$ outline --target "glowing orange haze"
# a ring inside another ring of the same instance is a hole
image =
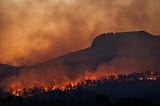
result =
[[[43,88],[45,91],[42,92],[46,92],[50,90],[60,89],[61,90],[66,90],[68,84],[71,84],[71,87],[77,86],[77,84],[88,79],[91,80],[97,80],[102,78],[103,77],[108,77],[112,75],[116,77],[114,78],[117,78],[117,73],[112,72],[110,73],[105,70],[98,70],[95,72],[87,71],[82,75],[80,75],[74,79],[71,79],[64,75],[60,76],[58,76],[55,73],[56,77],[48,78],[51,76],[49,75],[44,75],[47,77],[43,77],[39,78],[39,76],[35,76],[40,73],[35,74],[34,75],[32,70],[31,73],[28,73],[24,75],[9,77],[11,78],[7,79],[8,81],[8,83],[6,83],[6,88],[4,88],[5,93],[6,92],[10,92],[10,93],[15,95],[16,96],[25,96],[24,93],[24,89],[28,90],[28,93],[30,89],[34,89],[35,87],[39,88]],[[59,77],[58,79],[56,78]],[[6,80],[5,82],[7,82]]]
[[[85,84],[87,83],[84,81],[88,80],[92,82],[98,81],[98,80],[103,82],[103,80],[107,78],[107,80],[113,81],[117,80],[119,82],[122,80],[118,78],[118,74],[116,73],[106,73],[106,71],[99,71],[95,72],[89,72],[84,74],[81,78],[77,78],[75,81],[66,79],[63,80],[63,82],[60,82],[56,80],[52,80],[51,82],[47,83],[39,82],[38,80],[25,82],[21,79],[15,81],[14,80],[6,90],[5,88],[5,91],[10,93],[16,96],[33,96],[35,92],[33,92],[31,91],[35,89],[35,87],[39,89],[40,90],[36,93],[42,93],[59,89],[63,91],[67,90],[76,89],[79,83],[80,84],[85,88],[86,86],[93,87],[97,85],[94,83]],[[153,71],[151,71],[151,75],[145,75],[145,77],[143,78],[139,76],[137,76],[138,79],[135,80],[158,80],[157,79],[159,76],[160,75],[154,76]],[[136,79],[128,79],[130,78],[124,80],[134,80]],[[27,95],[25,94],[28,93]]]
[[[160,16],[160,7],[159,9],[160,1],[158,0],[101,0],[0,0],[0,63],[6,63],[16,65],[33,64],[48,60],[69,52],[81,49],[89,46],[92,41],[97,34],[113,31],[127,31],[143,29],[148,31],[154,34],[160,34],[160,26],[159,22]]]

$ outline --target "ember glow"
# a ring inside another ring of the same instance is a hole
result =
[[[86,74],[85,79],[81,80],[83,79],[76,80],[78,81],[69,82],[63,81],[66,83],[59,84],[55,81],[54,81],[48,85],[44,85],[40,83],[39,82],[39,86],[33,85],[35,86],[29,86],[25,87],[19,83],[15,83],[11,84],[10,88],[6,91],[16,96],[23,96],[21,97],[33,96],[37,94],[43,93],[56,90],[66,91],[70,90],[77,89],[79,85],[80,85],[85,88],[86,87],[95,87],[97,83],[103,83],[104,81],[108,81],[112,82],[117,81],[115,82],[128,81],[151,81],[160,80],[160,73],[157,72],[152,70],[153,71],[147,71],[143,73],[134,73],[126,75],[127,74],[108,74],[101,76],[97,76],[94,74]]]
[[[159,8],[160,4],[160,0],[0,0],[0,51],[1,55],[0,58],[0,62],[15,65],[19,65],[34,64],[43,62],[50,59],[72,51],[79,50],[89,46],[94,37],[101,33],[108,32],[120,32],[137,30],[141,29],[145,30],[154,34],[159,34],[160,32],[159,28],[160,28],[159,20],[160,18],[160,10]]]
[[[32,90],[36,88],[38,88],[40,90],[39,93],[50,91],[54,90],[59,89],[63,91],[65,90],[69,90],[75,88],[78,84],[83,83],[84,87],[86,86],[85,81],[89,80],[96,81],[101,79],[105,77],[105,78],[110,79],[112,75],[114,78],[114,80],[118,78],[117,75],[118,74],[112,73],[103,73],[93,72],[95,73],[91,72],[87,72],[87,73],[74,80],[72,80],[66,79],[62,81],[54,80],[54,78],[49,81],[43,81],[45,82],[39,81],[35,81],[31,80],[33,81],[26,79],[29,80],[25,82],[24,79],[13,79],[13,81],[9,81],[11,82],[7,85],[7,88],[3,91],[7,92],[11,92],[10,93],[16,96],[26,96],[24,92],[28,92],[29,94],[29,96],[33,95],[35,95],[31,93]],[[63,75],[62,78],[63,80]]]
[[[80,88],[80,90],[85,89],[85,95],[81,92],[69,92],[74,95],[70,97],[72,103],[72,98],[78,97],[74,100],[79,99],[79,93],[82,94],[82,98],[89,92],[91,97],[93,92],[97,91],[100,93],[95,93],[95,104],[98,96],[104,91],[112,96],[113,92],[117,91],[125,94],[115,93],[112,98],[131,93],[132,96],[142,96],[138,94],[141,90],[135,94],[140,85],[142,90],[146,88],[145,92],[141,93],[142,95],[149,91],[146,89],[153,90],[147,87],[145,82],[151,84],[156,85],[158,90],[160,78],[160,48],[159,50],[160,42],[160,26],[159,22],[160,16],[160,0],[0,0],[0,97],[7,94],[16,98],[24,98],[24,102],[27,97],[33,98],[38,95],[39,99],[41,94],[45,95],[46,93],[55,95],[60,91],[60,95],[61,99],[68,96],[68,91],[75,91]],[[134,87],[130,87],[133,81],[135,85]],[[128,89],[127,92],[123,92],[123,88]],[[54,101],[58,101],[56,95]],[[66,96],[61,96],[64,92]],[[111,93],[110,91],[115,87],[115,88]],[[126,83],[127,87],[123,87]],[[88,88],[94,88],[92,89],[86,89]],[[129,92],[134,90],[135,92]],[[54,91],[58,91],[55,94]],[[88,103],[88,99],[86,96],[87,101]],[[116,82],[116,87],[114,85]]]

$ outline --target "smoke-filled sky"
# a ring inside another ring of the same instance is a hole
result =
[[[132,31],[135,30],[145,30],[153,34],[158,35],[160,34],[160,25],[159,21],[160,17],[160,0],[0,0],[0,63],[6,63],[14,65],[22,65],[39,63],[56,57],[66,53],[88,47],[97,35],[106,32]]]

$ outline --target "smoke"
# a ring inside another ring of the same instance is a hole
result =
[[[0,58],[0,62],[5,63],[16,65],[34,64],[42,62],[56,57],[69,52],[78,50],[89,46],[92,41],[94,37],[101,33],[108,32],[127,31],[143,29],[155,34],[159,34],[160,32],[159,28],[160,10],[159,8],[160,4],[159,0],[153,0],[155,1],[147,0],[98,0],[83,0],[79,1],[75,0],[23,0],[20,1],[16,0],[1,0],[0,3],[0,52],[1,54]]]
[[[108,32],[130,31],[143,29],[150,32],[154,34],[160,34],[160,26],[159,22],[160,16],[160,1],[158,0],[150,1],[152,0],[78,0],[20,0],[0,0],[0,62],[15,65],[30,65],[43,62],[54,58],[67,53],[73,51],[88,47],[96,36],[101,33]],[[90,70],[83,70],[86,66],[78,66],[81,68],[76,70],[60,65],[56,66],[52,64],[50,65],[44,65],[43,67],[20,70],[20,72],[18,75],[12,76],[1,81],[1,87],[5,89],[9,87],[13,88],[17,86],[27,88],[32,88],[36,86],[41,86],[46,87],[54,85],[55,79],[59,86],[62,86],[69,82],[78,82],[86,79],[86,78],[97,78],[106,75],[121,73],[129,73],[137,71],[138,72],[146,70],[146,67],[151,68],[151,69],[159,66],[159,60],[156,59],[156,57],[144,59],[136,58],[139,53],[145,53],[141,51],[152,51],[141,55],[145,56],[151,54],[153,49],[142,48],[139,44],[136,48],[131,48],[127,46],[118,52],[125,57],[117,57],[110,63],[100,65],[96,71]],[[129,49],[128,52],[124,52],[125,48]],[[132,55],[126,58],[126,54]],[[128,43],[133,44],[129,40]],[[134,51],[138,51],[136,55]]]
[[[160,68],[159,63],[160,65],[159,55],[160,51],[156,49],[159,48],[159,37],[155,37],[145,32],[134,32],[130,33],[126,33],[113,35],[105,39],[105,45],[103,41],[105,37],[101,39],[98,41],[95,38],[94,48],[93,46],[84,50],[83,50],[66,55],[60,57],[50,61],[32,66],[26,67],[19,71],[19,74],[14,76],[10,76],[2,81],[1,82],[0,87],[8,90],[8,88],[14,88],[18,87],[22,88],[26,88],[43,87],[43,88],[56,86],[62,88],[67,84],[71,82],[74,84],[76,84],[87,79],[96,79],[101,78],[105,76],[113,75],[117,76],[119,74],[128,74],[136,72],[144,72],[147,70],[153,70],[159,72]],[[113,58],[109,59],[114,54]]]

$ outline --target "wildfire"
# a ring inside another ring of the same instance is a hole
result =
[[[23,90],[22,88],[16,88],[11,90],[11,94],[15,95],[16,96],[23,96],[24,91]]]
[[[23,96],[21,97],[29,96],[33,96],[35,92],[37,94],[46,92],[51,91],[53,91],[57,89],[62,90],[60,91],[70,90],[77,86],[78,83],[75,83],[71,82],[65,85],[63,85],[61,86],[62,85],[57,85],[56,87],[56,85],[52,87],[45,86],[37,87],[36,86],[33,88],[26,88],[19,86],[13,87],[15,88],[10,88],[10,91],[9,92],[14,95],[17,96]]]
[[[111,74],[106,74],[103,76],[95,74],[86,74],[85,78],[84,79],[80,79],[76,81],[72,81],[66,82],[62,84],[58,84],[54,79],[52,84],[48,84],[48,85],[41,83],[37,81],[36,80],[38,86],[29,85],[27,86],[26,87],[21,85],[20,82],[14,83],[13,84],[10,88],[9,91],[10,93],[16,96],[21,96],[23,97],[28,96],[32,96],[36,94],[44,93],[45,92],[57,90],[57,89],[62,91],[66,91],[76,89],[78,85],[82,85],[84,88],[87,87],[94,87],[99,80],[99,82],[108,81],[119,81],[117,82],[125,81],[129,81],[127,80],[133,81],[133,80],[137,81],[137,80],[141,81],[146,80],[158,80],[160,79],[160,75],[158,72],[158,74],[154,72],[147,72],[143,73],[135,73],[127,75]]]

